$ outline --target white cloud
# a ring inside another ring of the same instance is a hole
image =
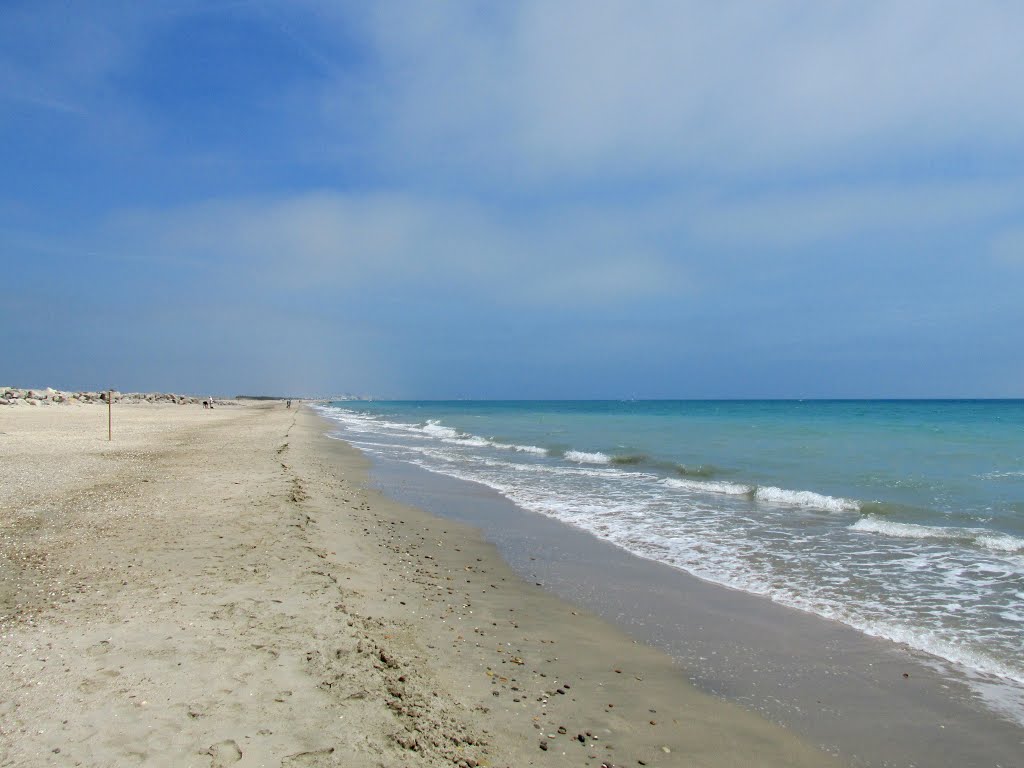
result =
[[[117,88],[161,31],[179,23],[205,24],[204,14],[231,14],[264,24],[322,72],[321,76],[270,96],[286,105],[278,119],[284,124],[294,115],[292,145],[274,151],[352,162],[353,156],[393,170],[457,171],[462,177],[497,186],[522,181],[561,182],[623,176],[672,178],[687,173],[767,175],[783,171],[885,170],[887,165],[965,151],[995,160],[1024,157],[1024,102],[1017,96],[1024,69],[1016,32],[1024,26],[1024,5],[985,0],[969,4],[936,0],[811,3],[790,0],[764,3],[601,0],[527,1],[495,4],[339,4],[330,2],[206,4],[189,0],[172,10],[120,3],[99,4],[87,14],[66,14],[63,4],[32,4],[30,12],[6,14],[6,33],[0,31],[0,96],[68,113],[93,111],[108,124],[115,117],[136,132],[146,131],[146,109]]]
[[[332,287],[342,295],[372,290],[383,296],[408,290],[465,289],[503,305],[552,305],[563,307],[627,303],[648,296],[685,292],[690,289],[682,268],[650,243],[647,233],[622,212],[583,209],[565,210],[544,220],[530,219],[529,227],[510,213],[499,214],[469,202],[428,200],[403,196],[351,196],[323,193],[269,201],[213,201],[169,211],[132,211],[111,218],[98,237],[125,258],[152,259],[168,265],[261,280],[282,288]]]
[[[892,158],[920,157],[966,146],[985,153],[1022,152],[1024,102],[1017,97],[1024,70],[1016,31],[1024,26],[1024,6],[1002,3],[902,2],[800,3],[580,2],[522,2],[484,14],[474,5],[386,5],[370,18],[393,107],[384,126],[387,145],[400,147],[402,160],[460,162],[545,178],[566,173],[589,177],[616,172],[662,174],[696,169],[728,172],[792,167],[843,167]]]
[[[1020,182],[992,183],[866,184],[819,188],[806,192],[779,192],[736,200],[717,201],[704,207],[692,219],[692,232],[708,245],[758,245],[768,248],[795,248],[826,242],[839,242],[858,235],[886,233],[899,238],[988,225],[992,220],[1021,210]]]
[[[991,255],[997,262],[1014,265],[1024,265],[1024,228],[1007,230],[997,233],[992,239],[990,247]]]

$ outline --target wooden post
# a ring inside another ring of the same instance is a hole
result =
[[[108,441],[112,441],[112,394],[113,390],[108,390]]]

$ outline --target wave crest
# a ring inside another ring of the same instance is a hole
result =
[[[824,510],[832,512],[856,512],[860,510],[860,503],[856,501],[839,497],[834,497],[809,491],[795,491],[769,486],[756,488],[755,497],[758,501],[769,503],[804,507]]]
[[[606,454],[599,452],[588,452],[569,450],[564,453],[564,459],[578,463],[601,464],[607,464],[611,463],[611,458]]]
[[[673,478],[665,478],[660,483],[665,486],[685,490],[700,492],[717,493],[727,495],[753,497],[756,490],[754,486],[722,481],[710,481],[688,480]]]
[[[977,528],[960,528],[948,526],[930,526],[884,520],[873,516],[866,516],[849,526],[850,530],[892,537],[915,539],[934,539],[967,542],[993,551],[1013,553],[1024,551],[1024,538]]]
[[[432,436],[452,439],[459,438],[461,433],[455,429],[441,425],[440,420],[430,420],[419,427],[421,431]]]
[[[517,444],[511,445],[499,443],[494,443],[495,446],[504,448],[508,448],[517,452],[545,456],[550,452],[547,449],[536,446],[528,445],[519,445]]]
[[[690,491],[722,494],[734,496],[746,496],[759,502],[778,505],[791,506],[835,512],[859,511],[860,505],[858,501],[824,495],[809,491],[796,491],[767,486],[763,487],[723,481],[708,481],[667,478],[661,481],[663,485]]]

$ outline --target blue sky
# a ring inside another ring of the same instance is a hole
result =
[[[35,0],[0,5],[0,324],[0,384],[202,392],[363,393],[407,397],[1022,397],[1024,389],[1024,4],[1000,2],[613,2],[574,0],[503,3],[280,2],[52,3]]]

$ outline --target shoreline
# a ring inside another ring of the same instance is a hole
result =
[[[832,759],[762,718],[695,689],[665,654],[642,645],[601,619],[519,579],[477,531],[392,501],[368,486],[367,461],[358,451],[325,437],[325,423],[309,409],[260,404],[213,411],[156,404],[119,408],[115,441],[106,442],[106,417],[100,410],[71,408],[15,409],[0,414],[1,617],[0,757],[5,765],[363,765],[378,766],[629,765],[830,765]]]
[[[434,653],[433,666],[492,724],[491,735],[503,728],[507,754],[520,753],[510,764],[545,765],[567,760],[567,764],[650,765],[840,765],[772,722],[694,688],[668,656],[637,641],[593,613],[573,605],[519,577],[475,527],[397,501],[372,488],[366,491],[376,524],[389,526],[384,551],[393,553],[406,571],[382,580],[378,590],[392,610],[419,617],[416,630]],[[358,463],[363,483],[369,486],[370,459],[344,441],[330,440],[327,448],[341,466]],[[422,585],[421,595],[409,594],[410,583]],[[455,654],[435,653],[447,645]],[[314,413],[323,428],[330,424]]]
[[[537,582],[567,601],[593,611],[638,639],[671,655],[700,689],[740,704],[790,728],[821,748],[861,765],[1013,765],[1024,743],[1021,726],[980,697],[978,687],[986,681],[968,676],[945,661],[897,643],[863,634],[854,628],[750,594],[702,580],[676,568],[629,553],[582,530],[520,508],[490,488],[391,460],[375,458],[371,473],[375,486],[400,500],[480,529],[523,580]]]

